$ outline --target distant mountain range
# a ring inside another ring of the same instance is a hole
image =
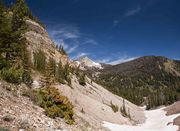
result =
[[[143,104],[148,104],[152,107],[157,106],[162,104],[166,104],[171,103],[177,100],[180,100],[180,61],[176,60],[172,60],[165,57],[159,56],[144,56],[146,57],[141,57],[131,61],[115,65],[110,65],[102,64],[100,65],[104,68],[98,69],[89,69],[87,70],[87,74],[94,76],[93,79],[97,82],[105,87],[112,92],[125,98],[136,104],[140,105]],[[152,99],[150,104],[150,100],[147,99]]]

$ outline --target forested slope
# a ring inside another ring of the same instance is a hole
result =
[[[138,105],[140,105],[143,103],[147,105],[147,108],[151,108],[157,106],[165,104],[169,104],[180,99],[180,74],[179,70],[180,66],[180,62],[176,60],[171,60],[164,57],[148,56],[146,57],[142,57],[132,61],[117,65],[106,68],[102,70],[100,70],[100,74],[99,76],[95,78],[97,82],[105,86],[106,88],[114,93],[126,98],[132,102]]]

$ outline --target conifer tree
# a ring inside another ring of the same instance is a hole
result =
[[[83,72],[81,75],[80,73],[79,79],[79,83],[80,85],[85,86],[86,85],[85,74]]]
[[[123,116],[126,117],[128,116],[125,105],[125,100],[123,98],[123,105],[120,110]]]
[[[5,6],[3,2],[3,0],[0,0],[0,13],[4,12],[5,8]]]
[[[56,65],[55,61],[51,58],[50,58],[46,65],[45,72],[45,85],[46,87],[50,87],[54,82],[55,75],[56,69]]]
[[[59,45],[57,43],[56,45],[56,49],[59,49]]]
[[[6,11],[3,5],[2,3],[0,9],[1,10],[0,15],[0,51],[1,57],[4,57],[6,61],[6,62],[10,62],[11,59],[11,63],[14,63],[16,58],[16,57],[21,56],[21,49],[20,38],[20,34],[16,32],[13,32],[12,27],[11,20],[12,19],[8,18],[7,12],[4,11]]]
[[[45,73],[46,58],[46,57],[43,51],[39,50],[38,52],[34,53],[34,66],[39,72],[44,73]]]
[[[24,30],[26,29],[25,22],[25,17],[29,17],[29,18],[33,19],[33,16],[30,10],[25,1],[26,0],[16,0],[16,2],[12,7],[13,14],[12,21],[13,27],[13,31],[16,31],[21,30],[22,32],[22,28]]]
[[[67,55],[66,50],[65,52],[63,45],[61,48],[61,51],[63,55]]]
[[[4,14],[5,9],[4,5],[2,1],[0,1],[0,51],[1,55],[0,53],[1,56],[4,50],[3,47],[4,43],[3,45],[4,42],[4,39],[2,38],[6,37],[6,33],[8,30],[8,22]]]
[[[68,76],[70,72],[69,69],[69,64],[67,63],[64,67],[64,78],[66,79]]]
[[[64,80],[64,71],[61,61],[58,63],[58,68],[57,66],[58,70],[57,68],[57,73],[56,77],[57,81],[63,84],[65,83]]]
[[[32,63],[31,65],[30,55],[27,49],[26,50],[26,46],[24,44],[23,57],[22,55],[23,67],[24,70],[22,78],[24,83],[29,86],[31,86],[32,82],[33,82],[32,79],[31,74],[30,76],[31,72],[31,67]]]
[[[63,45],[59,45],[58,48],[59,52],[63,55],[67,55],[66,51],[64,49]]]

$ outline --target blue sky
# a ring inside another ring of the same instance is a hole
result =
[[[114,64],[133,59],[142,56],[152,55],[165,56],[174,59],[180,59],[180,0],[50,0],[27,0],[27,2],[34,14],[45,24],[50,35],[56,43],[63,44],[66,50],[69,54],[70,58],[75,59],[80,56],[87,55],[95,61]],[[9,2],[13,0],[5,0]]]

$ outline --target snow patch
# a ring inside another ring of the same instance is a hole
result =
[[[97,63],[93,61],[92,63],[87,66],[92,67],[94,67],[102,69],[102,68],[101,64]]]
[[[120,125],[107,122],[104,121],[103,124],[104,122],[103,126],[108,128],[112,131],[143,131],[177,131],[179,126],[173,125],[173,120],[179,116],[180,116],[180,112],[179,114],[169,115],[171,116],[166,116],[166,112],[162,109],[166,108],[164,106],[163,108],[157,109],[156,110],[144,111],[146,118],[147,118],[145,123],[137,125],[137,126],[124,125]]]
[[[97,68],[102,69],[102,65],[99,63],[97,63],[92,60],[86,56],[83,56],[79,58],[76,62],[78,66],[81,65],[79,66],[86,67],[93,67]]]

